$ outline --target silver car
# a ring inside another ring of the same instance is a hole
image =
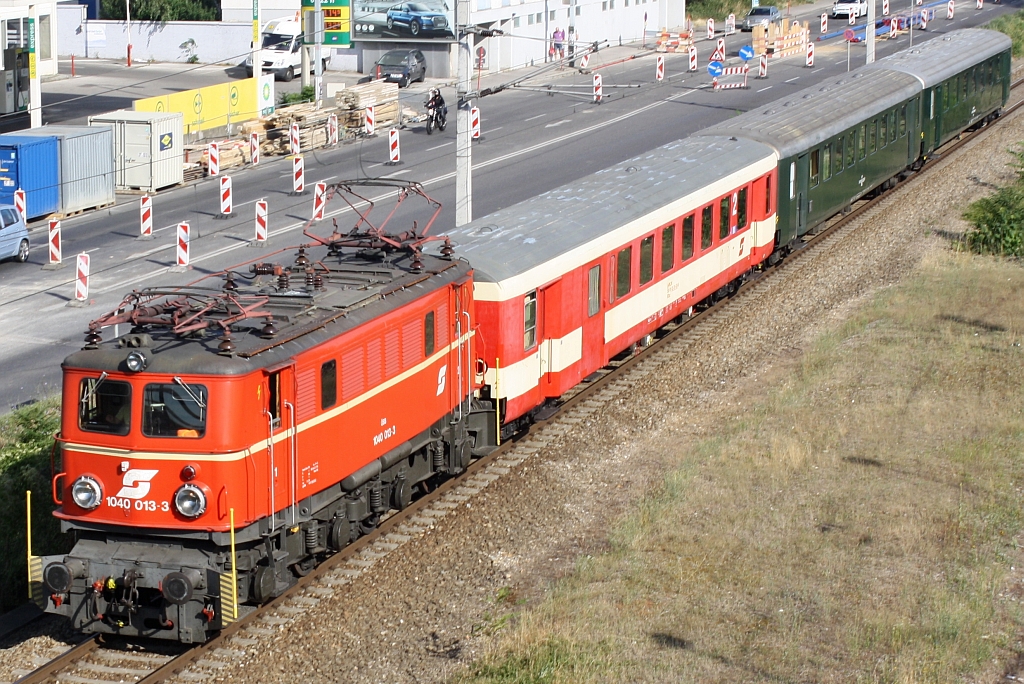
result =
[[[747,32],[751,31],[757,26],[766,26],[781,19],[781,15],[776,6],[759,6],[751,9],[744,19],[742,25],[741,30]]]
[[[13,259],[19,262],[27,261],[30,249],[29,236],[27,228],[18,211],[12,205],[0,205],[0,260]]]

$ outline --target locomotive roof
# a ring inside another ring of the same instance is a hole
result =
[[[729,191],[730,177],[760,162],[765,172],[775,167],[775,155],[768,146],[725,138],[689,138],[676,141],[479,219],[447,233],[458,254],[473,263],[476,281],[504,282],[563,256],[571,260],[577,257],[578,264],[560,263],[566,269],[581,265],[592,258],[588,253],[590,248],[606,239],[617,242],[605,246],[609,250],[651,229],[649,221],[632,228],[629,224],[694,193],[717,192],[716,182],[722,185],[721,194]],[[636,236],[613,234],[621,230],[636,232]],[[527,290],[544,283],[524,284]],[[679,214],[664,217],[666,222],[676,218]]]
[[[782,159],[801,153],[861,123],[875,114],[907,100],[919,92],[921,87],[917,78],[901,72],[883,69],[867,69],[862,67],[852,72],[826,81],[697,132],[694,136],[736,136],[768,144],[775,148]]]
[[[961,29],[931,39],[912,48],[895,53],[866,66],[867,70],[885,69],[903,72],[917,77],[925,89],[933,87],[974,65],[996,55],[1011,50],[1012,40],[1001,32],[985,29]]]
[[[138,304],[146,315],[159,309],[163,302],[186,299],[186,306],[176,308],[186,316],[205,307],[214,325],[185,333],[173,330],[167,325],[141,325],[116,339],[110,336],[112,321],[99,331],[108,337],[94,349],[86,348],[66,357],[64,367],[124,372],[126,355],[140,345],[150,361],[145,371],[152,373],[236,375],[287,363],[297,354],[418,299],[465,276],[471,269],[465,262],[423,254],[421,272],[411,269],[412,256],[405,254],[384,261],[377,255],[345,254],[327,257],[327,248],[309,248],[308,257],[317,267],[323,281],[321,289],[307,286],[305,267],[287,265],[284,270],[291,270],[288,288],[283,288],[277,274],[255,275],[250,283],[240,282],[232,293],[234,304],[227,303],[228,291],[219,289],[216,279],[204,287],[152,288],[132,293],[143,295]],[[254,313],[231,324],[232,355],[219,353],[223,337],[217,321],[238,311],[238,305],[255,306]],[[266,314],[270,314],[277,331],[271,336],[265,335]],[[122,332],[132,324],[121,322]]]

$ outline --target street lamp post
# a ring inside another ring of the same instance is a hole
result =
[[[127,39],[127,66],[132,67],[132,47],[131,24],[130,4],[130,0],[126,0],[126,17]]]

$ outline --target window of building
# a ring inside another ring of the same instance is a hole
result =
[[[525,296],[524,301],[524,350],[530,350],[536,345],[537,339],[537,293],[534,291]]]
[[[868,134],[868,142],[869,154],[875,153],[876,149],[877,124],[877,120],[873,120],[869,125]]]
[[[207,389],[202,385],[175,382],[145,385],[143,397],[143,417],[142,430],[144,435],[154,437],[176,437],[197,438],[204,437],[207,411]]]
[[[521,17],[517,16],[513,18],[513,28],[519,28],[521,23]]]
[[[50,28],[51,19],[50,15],[43,15],[39,17],[37,36],[37,40],[39,52],[39,59],[47,60],[52,58],[51,35],[51,26]]]
[[[823,164],[824,180],[830,179],[832,174],[832,144],[830,143],[823,148]]]
[[[747,204],[748,191],[746,187],[742,187],[737,194],[737,227],[739,231],[745,228],[747,224],[747,215],[748,211]]]
[[[701,241],[702,251],[708,249],[712,244],[713,216],[713,209],[710,204],[702,210]]]
[[[576,16],[580,16],[581,14],[581,6],[579,5],[578,4],[575,8],[575,14]]]
[[[424,357],[430,357],[434,352],[436,347],[435,324],[435,313],[432,311],[426,314],[424,322]]]
[[[811,187],[815,187],[819,184],[820,178],[820,150],[816,149],[810,152],[809,167],[809,178]]]
[[[618,252],[617,258],[616,297],[622,297],[628,294],[631,289],[631,261],[632,247],[627,247]]]
[[[334,405],[337,399],[337,377],[336,360],[331,360],[321,365],[320,381],[321,397],[321,410],[326,409]]]
[[[640,285],[648,283],[653,279],[654,270],[653,266],[654,250],[654,236],[652,235],[643,239],[640,244]]]
[[[608,5],[607,0],[606,0],[602,2],[602,11],[607,11],[608,7]]]
[[[615,0],[608,0],[609,8],[609,10],[613,10],[615,7]]]
[[[131,422],[131,385],[127,382],[108,380],[102,377],[83,379],[80,384],[79,397],[79,428],[85,431],[124,435],[128,434]]]
[[[550,12],[549,10],[549,20],[553,22],[556,18],[556,12],[555,10],[551,10]]]
[[[663,273],[671,269],[674,263],[674,239],[675,223],[662,229],[661,240],[661,272]]]
[[[491,5],[491,0],[477,0],[476,6],[478,10],[489,10]]]
[[[542,23],[543,19],[543,14],[542,12],[538,12],[535,16],[535,23],[539,24]]]
[[[684,218],[683,222],[682,249],[682,260],[685,261],[689,259],[693,256],[694,248],[694,216],[692,214]]]
[[[721,241],[728,237],[731,222],[730,217],[730,212],[731,196],[723,198],[719,201],[719,237]]]
[[[588,316],[595,316],[600,310],[600,289],[601,285],[600,270],[600,265],[596,265],[589,270],[588,277]]]

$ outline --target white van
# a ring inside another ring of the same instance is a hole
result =
[[[302,35],[300,22],[294,17],[283,17],[266,22],[262,31],[261,56],[264,73],[274,73],[277,80],[290,81],[301,72],[302,50]],[[245,65],[248,77],[253,77],[252,53],[246,59]],[[329,58],[323,56],[323,68],[326,69]]]

